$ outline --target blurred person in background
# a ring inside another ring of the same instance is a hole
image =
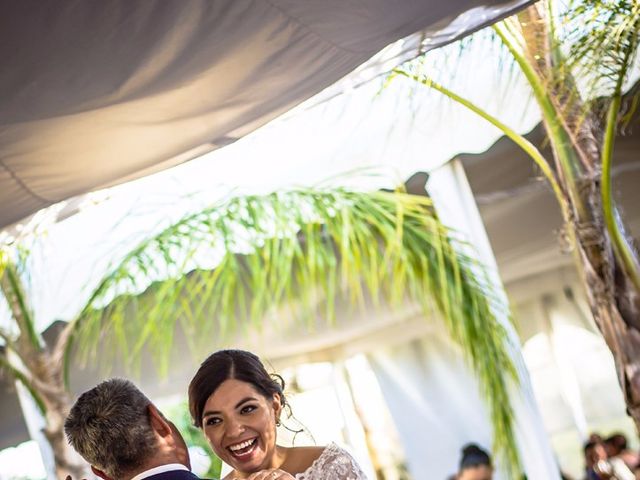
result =
[[[625,463],[630,470],[635,470],[638,466],[640,459],[638,453],[631,451],[628,447],[627,439],[625,435],[621,433],[615,433],[604,440],[605,449],[609,458],[619,458]]]
[[[590,440],[584,445],[585,468],[585,480],[637,480],[634,474],[621,459],[615,457],[609,458],[604,442],[596,439],[597,440]]]
[[[461,451],[461,458],[459,464],[458,473],[449,480],[492,480],[493,476],[493,467],[491,458],[489,453],[474,443],[464,445]]]

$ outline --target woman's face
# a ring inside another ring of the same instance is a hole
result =
[[[469,468],[465,468],[458,476],[458,480],[492,480],[492,468],[484,465],[480,465],[478,466]]]
[[[269,399],[259,393],[252,384],[234,379],[229,379],[220,384],[204,405],[202,420],[203,431],[215,453],[226,463],[239,472],[250,473],[272,467],[276,452],[276,421],[279,417],[282,406],[278,394]]]

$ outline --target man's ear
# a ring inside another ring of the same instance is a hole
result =
[[[105,480],[112,480],[108,475],[94,466],[92,464],[91,468],[92,472],[97,476]]]
[[[151,425],[154,431],[163,437],[172,434],[171,426],[158,409],[151,403],[148,407],[149,416]]]

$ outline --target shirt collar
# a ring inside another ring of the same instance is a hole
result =
[[[172,463],[152,468],[142,472],[132,478],[131,480],[141,480],[148,477],[162,473],[170,471],[181,470],[186,471],[190,471],[187,467],[181,464],[176,463]]]

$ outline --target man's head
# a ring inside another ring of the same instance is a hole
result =
[[[189,467],[189,459],[186,445],[174,425],[164,417],[144,394],[129,381],[122,379],[111,379],[101,383],[78,398],[65,422],[65,430],[69,443],[90,464],[97,475],[106,479],[119,479],[131,477],[149,468],[170,463],[180,463]]]

